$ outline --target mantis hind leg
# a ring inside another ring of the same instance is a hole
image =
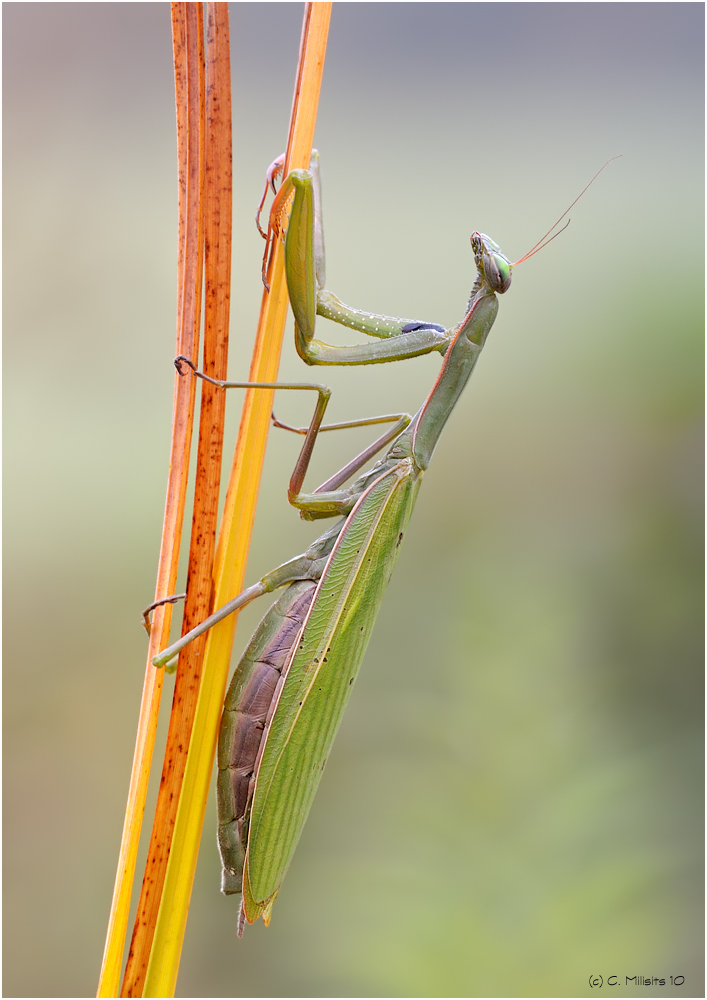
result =
[[[174,643],[154,657],[152,661],[155,667],[162,667],[185,647],[232,613],[244,607],[256,598],[297,581],[318,581],[323,571],[326,561],[339,533],[339,525],[319,538],[302,554],[277,567],[224,605],[201,623]]]

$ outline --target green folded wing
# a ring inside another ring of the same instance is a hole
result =
[[[280,887],[298,841],[362,659],[414,505],[420,480],[408,458],[376,479],[358,501],[333,550],[315,596],[265,740],[252,805],[244,881],[244,902],[247,919],[251,922],[270,907]]]

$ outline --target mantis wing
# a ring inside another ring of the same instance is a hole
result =
[[[252,805],[243,885],[245,914],[250,923],[262,914],[266,922],[300,836],[374,624],[421,481],[410,459],[404,459],[370,485],[353,509],[330,556],[305,623],[264,740]]]

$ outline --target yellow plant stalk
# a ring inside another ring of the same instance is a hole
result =
[[[216,744],[235,627],[235,614],[210,631],[204,658],[202,681],[160,908],[143,993],[144,997],[173,997],[175,987]],[[215,561],[215,606],[221,605],[241,591],[272,409],[272,392],[260,390],[247,392],[228,490]],[[331,3],[306,4],[299,64],[292,111],[284,175],[293,168],[309,166],[331,9]],[[284,261],[281,241],[276,242],[270,272],[270,293],[264,292],[254,354],[249,377],[253,381],[274,381],[277,377],[288,301],[284,277]]]

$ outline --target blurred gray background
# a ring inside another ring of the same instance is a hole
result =
[[[209,809],[176,995],[198,997],[588,996],[590,975],[666,977],[666,987],[621,987],[621,996],[701,996],[701,795],[702,177],[703,5],[696,3],[335,3],[316,136],[322,156],[329,287],[353,306],[452,324],[461,319],[474,272],[468,234],[485,230],[515,260],[530,248],[608,157],[622,153],[573,210],[569,231],[517,272],[476,373],[439,446],[310,819],[267,930],[260,923],[236,941],[236,906],[220,895],[213,808]],[[175,319],[176,179],[170,12],[168,3],[5,3],[5,984],[5,996],[93,996],[97,983],[121,830],[145,658],[140,609],[153,598],[170,429]],[[231,4],[234,111],[235,229],[231,377],[245,377],[259,303],[262,242],[252,222],[266,167],[285,145],[302,14],[299,3]],[[318,527],[300,522],[284,496],[298,441],[275,431],[271,439],[248,581],[302,550]],[[333,418],[418,407],[436,374],[438,358],[317,374],[334,387]],[[346,431],[323,440],[310,482],[320,481],[371,437]],[[288,334],[282,377],[307,378]],[[240,619],[238,650],[265,609],[253,607]],[[233,398],[228,420],[232,446],[240,402]],[[296,421],[305,415],[288,399],[279,410]]]

